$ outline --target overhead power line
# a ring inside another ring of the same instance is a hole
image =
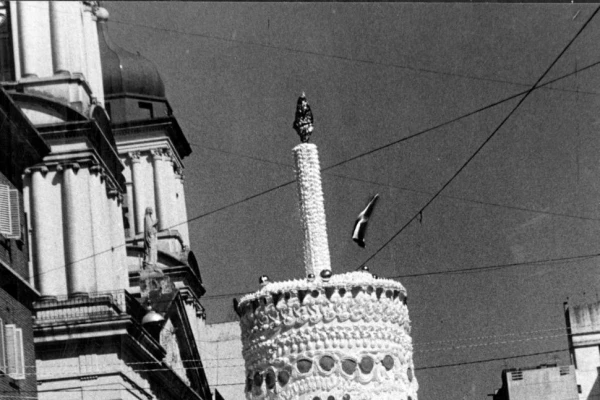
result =
[[[575,35],[544,72],[538,79],[534,85],[527,91],[515,106],[502,121],[497,127],[451,177],[417,213],[407,222],[388,240],[382,245],[369,257],[360,265],[362,265],[374,258],[378,254],[402,232],[408,226],[440,195],[444,189],[450,185],[454,180],[470,163],[491,140],[514,113],[536,88],[539,84],[562,56],[570,47],[592,20],[600,9],[599,5],[592,14]]]
[[[494,265],[459,269],[419,273],[398,275],[388,279],[408,278],[437,275],[445,275],[463,273],[484,272],[486,271],[502,269],[520,266],[531,266],[535,265],[540,266],[544,264],[562,262],[567,262],[590,259],[596,257],[600,257],[600,253],[595,253],[593,254],[581,255],[569,257],[551,258],[529,261]]]
[[[538,352],[521,354],[505,357],[492,358],[477,360],[445,364],[439,364],[422,367],[416,367],[414,371],[453,367],[477,364],[499,361],[551,354],[567,351],[570,350],[567,348]],[[147,368],[141,369],[135,368],[134,372],[151,372],[166,371],[204,369],[202,366],[194,366],[190,367],[177,367]],[[117,390],[131,390],[127,388],[111,389],[96,389],[83,387],[81,388],[73,388],[40,390],[35,392],[48,392],[75,391],[101,391],[108,390],[112,391]],[[38,377],[63,376],[66,374],[58,372],[53,374],[39,373],[26,373],[26,375],[37,375]],[[241,366],[245,364],[234,365],[237,366]],[[0,393],[7,393],[4,391],[0,391]],[[121,367],[124,365],[118,365]]]
[[[440,197],[470,203],[496,207],[545,215],[593,221],[600,221],[600,218],[594,217],[587,217],[578,215],[541,210],[525,207],[503,204],[486,201],[471,199],[464,197],[440,194]],[[419,193],[433,195],[434,192],[419,190],[381,182],[357,178],[330,172],[324,172],[326,175],[375,185],[387,187],[415,193]]]
[[[361,157],[414,138],[449,124],[505,102],[513,99],[526,92],[524,92],[511,96],[453,119],[395,141],[388,144],[358,155],[320,170],[323,172]],[[169,230],[189,222],[195,221],[235,206],[293,184],[296,180],[291,180],[261,192],[246,197],[240,200],[234,202],[201,214],[170,226]],[[591,64],[569,73],[537,86],[537,88],[553,83],[596,66],[600,64],[600,60]],[[118,248],[126,246],[121,245],[102,251],[72,262],[73,264],[82,261],[92,258],[98,255],[113,251]],[[53,271],[57,269],[65,268],[69,264],[65,264],[40,273],[34,274],[32,278],[34,278]]]
[[[427,353],[445,351],[468,350],[481,347],[503,345],[528,342],[533,341],[563,338],[569,336],[566,332],[564,333],[534,337],[530,337],[515,339],[510,339],[493,342],[486,342],[466,344],[455,345],[447,347],[434,348],[426,349],[415,349],[414,352],[417,353]]]
[[[384,279],[392,279],[409,278],[436,275],[448,275],[462,273],[483,272],[500,269],[522,266],[544,266],[544,264],[577,261],[600,257],[600,253],[593,253],[589,254],[564,257],[550,258],[503,264],[497,264],[486,266],[475,267],[451,270],[446,270],[409,274],[398,275],[389,277],[381,276]],[[227,293],[215,295],[203,296],[204,300],[205,299],[231,298],[235,296],[243,296],[254,292],[237,292],[235,293]]]
[[[506,357],[491,358],[479,360],[462,362],[447,364],[441,364],[415,368],[415,371],[424,370],[444,368],[461,366],[477,364],[486,363],[496,361],[501,361],[535,356],[544,355],[568,351],[568,348],[559,349],[534,353],[522,354]]]
[[[476,204],[496,207],[545,215],[568,218],[593,221],[600,221],[600,218],[583,216],[565,213],[541,210],[525,207],[496,203],[488,201],[478,200],[458,196],[446,195],[442,194],[440,197]],[[433,195],[434,192],[416,189],[365,179],[339,174],[328,171],[323,171],[324,174],[335,178],[339,178],[381,186],[417,193]],[[293,165],[257,157],[250,156],[236,152],[228,151],[208,146],[190,142],[190,145],[203,149],[230,155],[239,158],[247,159],[277,166],[281,166],[293,169]]]
[[[528,92],[526,90],[516,94],[495,102],[434,126],[420,131],[387,144],[349,158],[327,167],[321,169],[321,173],[339,166],[395,145],[415,138],[438,129],[496,106],[516,98]],[[244,199],[226,205],[219,208],[197,216],[189,220],[188,222],[202,218],[235,206],[252,199],[259,197],[272,191],[289,185],[295,182],[294,180],[283,183],[273,188],[263,191]],[[600,64],[600,60],[580,69],[561,76],[545,83],[537,86],[536,90],[539,88],[561,80],[583,71],[590,69]]]
[[[334,59],[371,65],[377,65],[391,67],[416,72],[441,75],[467,79],[522,86],[530,86],[526,83],[518,82],[495,78],[489,78],[480,76],[456,73],[456,72],[441,71],[430,68],[412,66],[408,65],[357,58],[294,48],[287,46],[279,46],[260,42],[256,42],[220,36],[208,33],[190,32],[185,30],[162,27],[130,21],[119,20],[112,17],[107,22],[123,25],[133,26],[153,30],[203,38],[218,41],[241,44],[285,51],[295,53],[317,56]],[[599,95],[600,93],[589,91],[582,91],[570,89],[558,88],[549,87],[550,90],[580,93],[594,95]],[[58,11],[61,13],[68,14],[72,14],[72,11]],[[46,10],[41,7],[34,7],[42,10]]]
[[[529,90],[525,90],[469,112],[467,113],[429,128],[423,130],[386,144],[346,159],[323,169],[324,170],[328,170],[339,166],[387,148],[430,132],[463,119],[487,110],[514,99],[528,93],[531,89]],[[600,64],[600,60],[582,68],[561,76],[539,85],[533,89],[536,90],[596,66]]]
[[[496,203],[487,201],[471,199],[464,197],[440,194],[440,197],[469,203],[502,208],[533,213],[543,215],[593,221],[600,221],[599,217],[589,217],[566,213],[556,212],[531,208],[512,205]],[[417,193],[433,195],[434,192],[410,188],[372,180],[358,178],[326,171],[323,171],[324,174],[335,178],[339,178],[381,186]],[[284,163],[251,156],[235,152],[228,151],[208,146],[190,142],[190,145],[203,149],[222,153],[230,155],[234,157],[243,158],[278,166],[293,168],[292,165]]]
[[[111,17],[108,21],[119,24],[172,33],[203,38],[218,41],[240,44],[271,49],[280,50],[292,53],[303,54],[343,61],[369,65],[374,65],[401,69],[413,72],[439,75],[457,78],[474,80],[506,84],[529,87],[528,83],[517,82],[501,79],[484,77],[445,71],[436,70],[431,68],[417,67],[409,65],[378,61],[368,59],[351,57],[325,53],[316,51],[299,49],[287,46],[280,46],[276,45],[231,38],[205,33],[191,32],[185,30],[161,27],[129,21],[118,20]],[[549,88],[547,89],[570,92],[575,92],[575,90],[559,88]],[[599,93],[588,91],[582,92],[578,92],[597,96]]]

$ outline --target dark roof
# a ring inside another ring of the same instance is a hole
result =
[[[33,125],[14,102],[10,95],[6,92],[4,88],[0,87],[0,109],[2,109],[2,123],[7,118],[18,127],[18,132],[32,149],[34,149],[37,154],[39,162],[46,155],[50,153],[50,148],[41,137],[39,133]]]
[[[116,95],[126,94],[140,96],[149,96],[155,98],[165,98],[165,90],[163,81],[155,65],[149,60],[138,54],[132,53],[118,46],[112,42],[108,34],[108,27],[104,20],[99,19],[98,29],[104,89],[104,93],[107,98]]]
[[[50,153],[50,148],[38,131],[24,114],[4,88],[0,87],[0,173],[7,177],[17,188],[22,188],[22,175],[25,169],[42,161],[45,156]]]

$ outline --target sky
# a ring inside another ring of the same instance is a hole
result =
[[[231,299],[258,289],[258,277],[266,273],[273,281],[303,277],[301,224],[295,185],[287,183],[294,179],[292,148],[300,141],[292,127],[297,97],[305,91],[316,122],[311,141],[318,146],[323,169],[322,179],[333,273],[353,271],[366,260],[371,272],[384,277],[397,277],[407,290],[420,399],[483,399],[500,386],[502,368],[535,366],[541,363],[569,363],[563,305],[598,301],[598,257],[586,257],[600,253],[598,234],[600,226],[600,65],[575,72],[600,60],[600,15],[594,18],[552,68],[543,82],[571,74],[566,78],[532,92],[514,111],[524,93],[539,79],[597,7],[589,4],[349,3],[284,3],[102,2],[110,13],[109,32],[114,42],[153,61],[160,70],[173,111],[192,146],[193,153],[184,160],[191,247],[196,254],[207,293],[204,299],[209,323],[235,320]],[[351,230],[357,215],[375,192],[381,194],[362,250],[351,241]],[[422,218],[413,218],[474,154],[472,159],[422,213]],[[463,118],[457,118],[512,96],[509,100]],[[507,120],[480,151],[476,151],[509,115]]]

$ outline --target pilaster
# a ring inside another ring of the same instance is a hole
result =
[[[50,49],[50,42],[49,38],[50,34],[48,12],[49,2],[45,1],[41,2],[24,2],[17,2],[17,14],[19,30],[19,47],[21,59],[20,62],[22,69],[21,77],[39,77],[52,75],[52,55]]]
[[[104,89],[102,79],[102,73],[98,34],[97,25],[97,15],[101,12],[107,13],[95,4],[84,4],[83,15],[82,14],[84,45],[86,50],[85,54],[87,67],[86,72],[86,77],[90,83],[92,91],[97,100],[100,104],[104,104]]]
[[[70,70],[68,61],[70,52],[69,45],[70,28],[70,24],[64,22],[69,18],[69,13],[71,12],[69,4],[63,1],[49,1],[49,7],[51,42],[53,70],[55,74],[64,73],[68,73]]]
[[[189,232],[185,194],[184,187],[185,177],[184,179],[183,167],[177,166],[174,171],[174,183],[175,189],[176,213],[177,217],[174,223],[174,229],[178,230],[182,237],[185,245],[190,246]]]
[[[144,197],[144,181],[140,156],[141,156],[140,152],[129,152],[129,158],[132,171],[133,199],[133,210],[135,217],[135,234],[142,233],[144,229],[145,200]]]
[[[91,218],[92,236],[94,255],[94,261],[96,272],[96,290],[103,291],[115,289],[113,286],[113,281],[115,273],[112,253],[111,232],[108,203],[108,199],[104,175],[104,168],[98,165],[94,165],[89,168],[90,175],[90,179],[89,183],[90,189],[89,195],[91,204]]]
[[[95,281],[95,265],[92,235],[91,216],[89,190],[89,172],[87,168],[83,168],[77,163],[65,163],[63,167],[63,181],[62,188],[63,206],[64,244],[67,279],[67,286],[69,294],[78,295],[85,294],[96,290]]]
[[[170,229],[171,224],[170,212],[173,210],[172,204],[170,204],[168,196],[172,193],[171,188],[168,171],[168,168],[172,168],[171,158],[169,152],[165,149],[160,148],[151,150],[153,167],[154,187],[156,210],[156,214],[158,221],[158,230]]]
[[[124,233],[122,207],[122,196],[118,191],[113,189],[108,191],[109,211],[109,215],[111,231],[112,247],[112,262],[115,270],[114,285],[114,289],[127,289],[129,286],[129,282],[127,265],[126,244]]]
[[[57,171],[49,172],[49,167],[41,166],[27,169],[25,173],[30,175],[29,181],[30,185],[29,191],[31,208],[32,254],[35,286],[44,297],[66,294],[67,290],[62,247],[62,226],[56,226],[56,221],[49,217],[57,214],[53,204],[50,200],[53,196],[53,188],[52,180],[56,177]]]

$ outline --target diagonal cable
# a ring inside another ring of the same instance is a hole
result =
[[[362,153],[329,166],[322,169],[324,171],[331,169],[387,148],[422,135],[476,114],[482,112],[526,94],[531,90],[528,89],[489,104],[452,119],[402,138]],[[600,60],[582,68],[548,81],[542,84],[537,85],[534,90],[544,87],[561,80],[596,66],[600,64]]]
[[[324,172],[357,159],[395,145],[404,142],[422,135],[436,130],[440,128],[489,109],[516,98],[528,92],[523,91],[510,96],[457,117],[434,126],[415,133],[366,152],[357,155],[327,167],[322,168],[320,172]],[[293,184],[296,180],[292,180],[283,183],[275,187],[256,194],[213,210],[190,219],[189,221],[193,221],[237,205],[249,200],[271,192],[274,190]],[[551,84],[594,67],[600,65],[600,60],[580,69],[561,76],[545,83],[537,86],[536,90],[540,88]]]
[[[375,149],[325,168],[321,170],[323,172],[342,164],[356,159],[368,154],[371,154],[377,151],[419,136],[428,133],[445,125],[452,123],[513,99],[525,93],[526,91],[511,96],[501,100],[445,122],[434,127],[432,127],[395,141],[379,148]],[[190,218],[185,221],[173,224],[169,229],[175,228],[186,223],[194,221],[216,213],[277,190],[286,186],[293,184],[296,180],[290,180],[279,185],[218,208]],[[537,86],[536,89],[556,82],[599,65],[600,61],[597,61],[582,68],[561,76]],[[126,246],[124,245],[119,245],[72,262],[74,263],[94,257],[98,255],[113,251],[118,248]],[[58,269],[63,268],[71,264],[65,264],[46,271],[34,274],[32,278],[37,277]]]
[[[569,42],[535,83],[524,95],[515,106],[487,138],[451,177],[417,213],[410,219],[389,239],[361,264],[361,266],[365,264],[372,259],[391,242],[408,226],[441,194],[443,190],[451,184],[454,180],[470,163],[491,140],[504,125],[513,114],[537,87],[540,83],[562,56],[570,47],[592,20],[600,9],[599,5],[592,14],[575,35]]]

